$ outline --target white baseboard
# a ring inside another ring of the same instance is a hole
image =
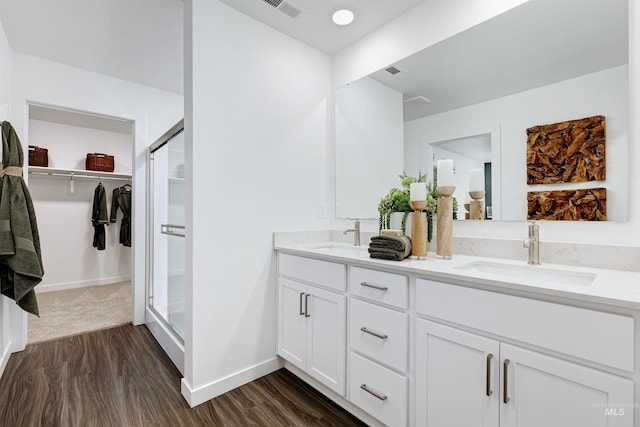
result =
[[[114,276],[116,277],[103,278],[91,280],[73,282],[50,284],[41,284],[35,287],[36,293],[40,293],[64,290],[81,288],[102,285],[108,285],[127,281],[131,281],[131,276]]]
[[[183,396],[190,406],[194,407],[227,392],[278,370],[282,367],[282,363],[278,357],[274,357],[265,361],[242,370],[198,388],[194,389],[185,378],[182,379],[181,390]]]
[[[9,341],[6,346],[7,347],[3,349],[1,358],[0,359],[0,378],[1,378],[3,374],[9,359],[12,353],[11,350],[11,342]]]

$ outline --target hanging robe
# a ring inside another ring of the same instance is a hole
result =
[[[93,247],[99,250],[104,250],[106,247],[106,241],[105,224],[109,224],[109,219],[107,215],[106,200],[106,193],[103,185],[100,182],[94,191],[94,194],[92,212],[92,224],[94,228]]]
[[[127,185],[113,189],[110,219],[110,223],[116,223],[117,219],[117,214],[118,208],[122,211],[123,217],[121,221],[120,234],[120,238],[119,242],[124,246],[131,247],[131,228],[130,224],[131,204],[131,187]]]
[[[4,121],[1,126],[2,138],[2,163],[0,167],[0,288],[2,294],[15,300],[19,307],[32,314],[39,315],[37,302],[34,287],[41,281],[44,274],[39,237],[35,212],[29,191],[22,177],[22,170],[24,159],[21,143],[11,123]]]

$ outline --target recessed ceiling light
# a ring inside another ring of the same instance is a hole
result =
[[[354,19],[354,14],[352,10],[346,9],[341,9],[334,12],[332,16],[332,19],[335,24],[342,26],[350,24]]]

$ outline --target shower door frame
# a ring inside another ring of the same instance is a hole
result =
[[[184,118],[148,147],[146,154],[147,178],[146,216],[147,216],[146,260],[145,311],[145,323],[147,327],[180,372],[184,375],[184,340],[178,336],[170,324],[153,308],[152,303],[154,276],[154,239],[153,241],[155,223],[153,215],[154,207],[153,191],[154,187],[154,175],[152,166],[153,158],[153,153],[169,142],[174,137],[184,130]]]

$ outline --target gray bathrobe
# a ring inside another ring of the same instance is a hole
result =
[[[24,310],[35,315],[39,315],[34,287],[41,281],[44,273],[36,217],[29,191],[22,177],[21,171],[24,157],[20,141],[11,123],[4,121],[1,126],[2,136],[2,170],[0,180],[0,283],[1,293],[14,300]]]

